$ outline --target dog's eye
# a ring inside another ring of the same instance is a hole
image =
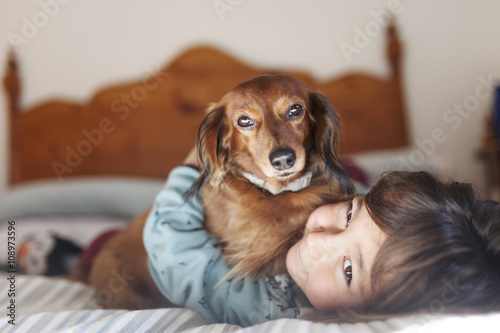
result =
[[[237,124],[242,128],[249,128],[255,125],[254,121],[250,118],[246,116],[240,116],[242,117],[238,118]]]
[[[290,108],[288,112],[288,118],[292,120],[295,119],[299,118],[303,113],[304,112],[303,107],[299,104],[293,104]]]

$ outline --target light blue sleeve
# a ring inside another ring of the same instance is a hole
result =
[[[217,285],[229,270],[221,256],[221,251],[216,242],[203,228],[203,207],[197,198],[192,198],[185,200],[183,194],[188,190],[199,175],[198,171],[185,165],[172,170],[164,187],[156,198],[154,205],[147,219],[143,234],[144,242],[148,257],[150,272],[163,295],[175,304],[201,312],[207,318],[217,322],[224,322],[244,326],[248,326],[279,318],[296,318],[299,312],[294,300],[293,283],[287,276],[254,280],[226,280]]]

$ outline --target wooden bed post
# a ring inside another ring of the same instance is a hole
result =
[[[400,62],[402,54],[402,48],[401,44],[396,27],[392,21],[387,28],[387,54],[390,64],[393,76],[398,79],[400,78]]]
[[[16,138],[17,127],[15,124],[19,110],[19,100],[21,87],[21,83],[18,74],[18,66],[15,52],[11,50],[8,55],[7,59],[5,75],[3,79],[4,88],[6,93],[7,101],[7,107],[8,109],[6,113],[8,128],[7,132],[9,133],[7,138],[8,142],[8,183],[12,184],[17,181],[18,163],[19,163],[17,154],[16,143],[18,142],[18,138]]]
[[[397,93],[398,102],[402,109],[400,115],[402,118],[402,124],[407,128],[404,132],[406,137],[402,138],[405,144],[408,145],[409,139],[406,104],[405,95],[403,90],[403,86],[401,70],[401,61],[402,57],[403,49],[402,43],[400,42],[398,32],[393,20],[391,20],[387,29],[387,46],[386,52],[390,63],[392,78],[395,84]]]

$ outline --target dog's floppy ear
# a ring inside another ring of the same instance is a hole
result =
[[[208,181],[214,186],[219,185],[225,173],[227,172],[229,155],[229,141],[228,134],[229,130],[225,124],[225,106],[214,105],[207,111],[209,111],[199,128],[197,146],[199,157],[203,167],[202,173],[200,177],[193,185],[189,193],[198,192],[205,182]]]
[[[333,107],[326,97],[317,91],[309,91],[310,113],[315,135],[315,147],[325,164],[325,175],[329,183],[333,185],[333,177],[337,178],[341,187],[347,194],[352,195],[354,192],[354,186],[344,170],[338,153],[338,149],[341,144],[340,127],[338,117]]]

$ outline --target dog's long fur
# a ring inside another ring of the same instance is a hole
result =
[[[201,195],[206,211],[206,229],[217,238],[223,249],[224,256],[234,268],[232,273],[240,277],[272,275],[285,272],[285,256],[290,246],[300,238],[303,227],[311,211],[324,203],[342,200],[352,195],[353,187],[341,166],[336,150],[339,137],[339,126],[337,116],[326,98],[297,80],[282,75],[267,75],[257,77],[241,84],[228,93],[219,103],[213,106],[200,127],[198,142],[198,149],[203,168],[201,175],[189,192]],[[147,213],[133,221],[122,231],[106,243],[95,258],[88,280],[97,292],[97,300],[104,308],[117,308],[138,309],[171,306],[170,302],[163,297],[149,273],[147,265],[147,256],[142,240],[142,233]],[[298,192],[284,192],[274,195],[242,178],[242,172],[251,173],[277,188],[284,186],[306,173],[317,162],[320,170],[314,174],[310,186]],[[288,165],[285,170],[278,170],[273,167],[269,156],[278,149],[294,150],[295,158],[293,166]],[[247,117],[256,125],[245,128],[238,127],[238,120],[243,116]],[[293,105],[297,112],[289,113]]]
[[[229,92],[218,104],[214,105],[200,127],[198,139],[198,152],[203,165],[203,171],[190,193],[199,191],[206,211],[205,225],[207,230],[214,235],[223,249],[224,257],[233,268],[232,273],[241,277],[246,276],[256,277],[284,273],[286,253],[292,244],[298,240],[309,214],[317,207],[328,202],[340,201],[353,193],[352,184],[342,168],[337,152],[339,133],[339,122],[333,107],[324,96],[291,77],[280,75],[263,75],[242,83]],[[317,163],[320,169],[314,175],[310,186],[297,192],[286,191],[275,195],[249,182],[242,174],[246,173],[253,174],[278,190],[307,172]],[[295,154],[293,166],[288,165],[288,169],[278,170],[272,166],[272,153],[284,149]],[[243,116],[252,126],[242,127],[237,123]],[[301,108],[303,113],[298,116],[290,111]]]

